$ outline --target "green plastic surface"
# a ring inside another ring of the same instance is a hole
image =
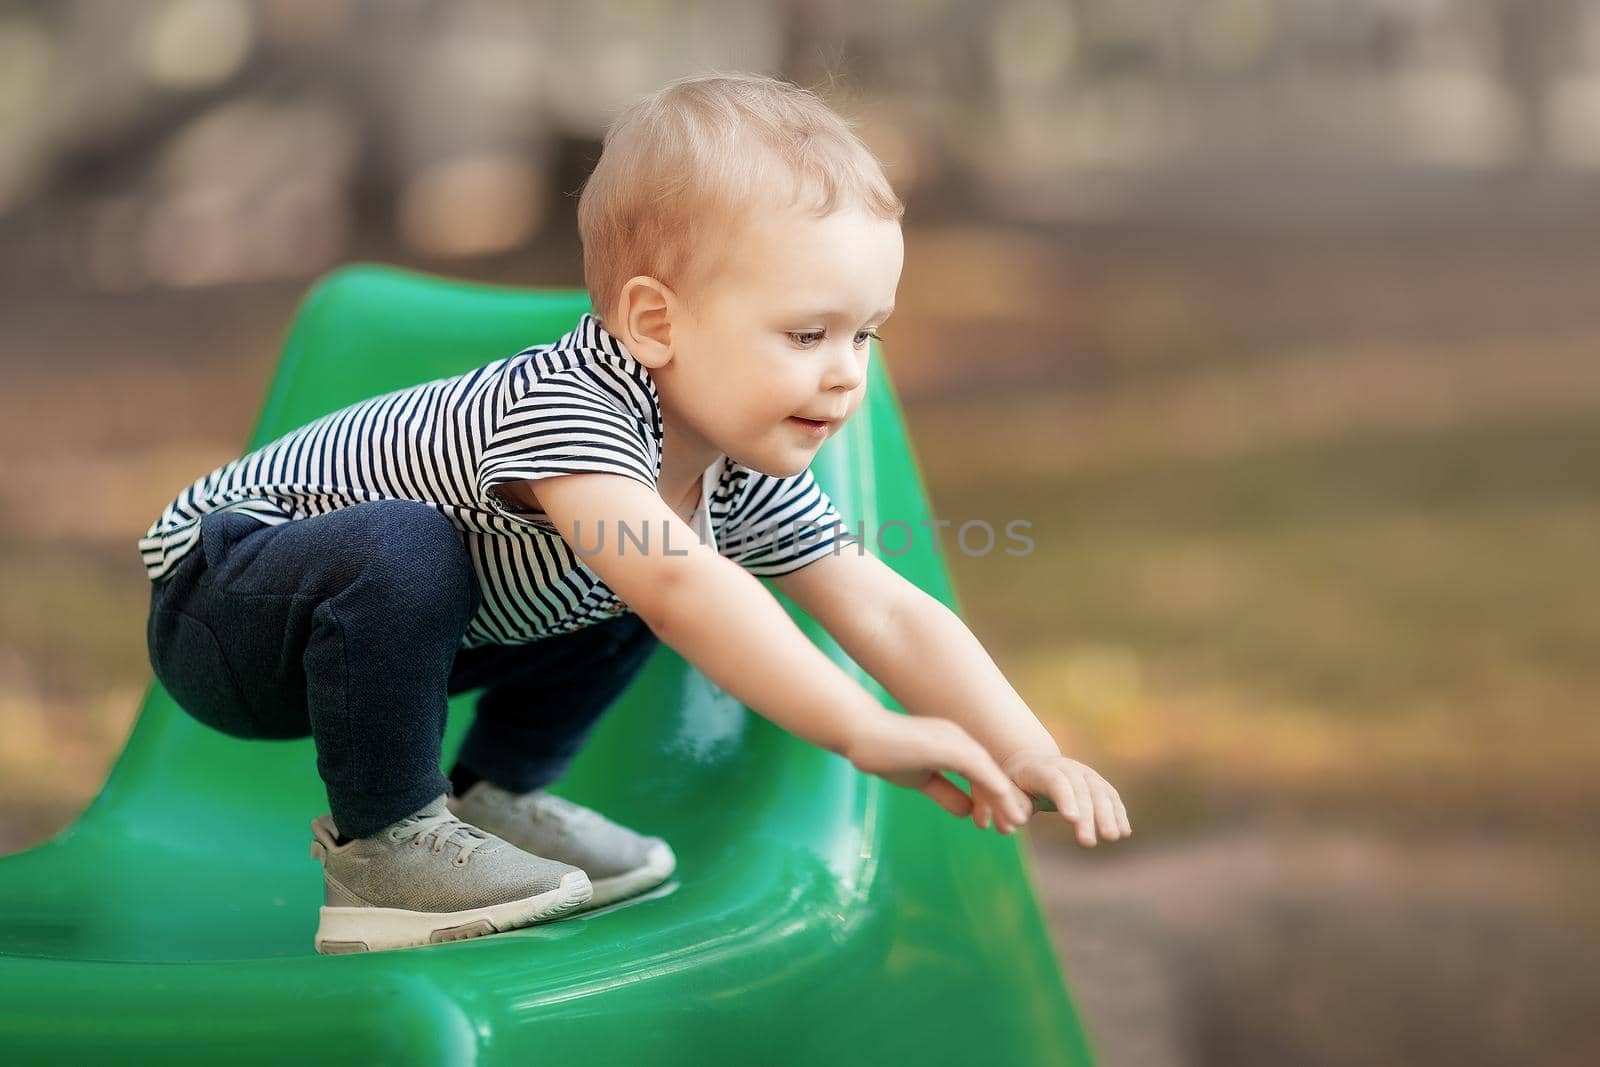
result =
[[[365,1062],[395,1064],[808,1063],[870,1062],[1076,1064],[1091,1060],[1031,887],[1025,832],[1009,839],[948,816],[922,795],[886,784],[780,730],[712,686],[665,645],[599,726],[558,791],[671,842],[680,860],[674,879],[651,893],[589,914],[502,935],[415,949],[324,958],[311,948],[322,888],[320,866],[309,857],[309,819],[326,809],[310,740],[239,742],[194,723],[152,682],[132,733],[103,790],[75,823],[41,846],[0,860],[0,1061],[19,1062]],[[249,448],[355,400],[461,371],[559,337],[589,305],[582,291],[533,291],[462,283],[383,267],[355,266],[324,278],[301,307]],[[883,360],[872,360],[868,400],[844,431],[825,445],[813,468],[849,522],[900,520],[923,532],[927,499]],[[900,556],[892,532],[883,558],[915,583],[957,608],[944,564],[926,535]],[[782,601],[805,632],[890,707],[894,702],[791,603]],[[452,700],[445,766],[471,717],[471,693]]]

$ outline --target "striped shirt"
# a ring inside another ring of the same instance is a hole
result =
[[[621,473],[658,491],[664,430],[659,395],[647,369],[588,312],[575,327],[554,344],[533,347],[465,373],[377,396],[330,413],[214,470],[185,489],[163,511],[137,544],[151,581],[159,580],[198,542],[201,514],[228,509],[274,525],[381,498],[431,503],[460,530],[483,591],[483,604],[469,623],[460,647],[521,643],[573,631],[628,611],[541,512],[522,509],[491,491],[499,483],[576,472]],[[722,457],[705,472],[694,528],[702,540],[759,577],[781,576],[858,542],[809,470],[787,477],[768,476]],[[635,550],[637,541],[625,542],[606,529],[603,551]],[[580,531],[580,547],[590,553],[602,531]],[[660,528],[630,533],[655,537],[647,551],[661,551]]]

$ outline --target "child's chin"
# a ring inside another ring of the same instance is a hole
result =
[[[756,457],[756,461],[742,464],[762,474],[772,477],[785,478],[799,474],[808,468],[815,455],[815,449],[791,448],[777,454],[768,454]]]

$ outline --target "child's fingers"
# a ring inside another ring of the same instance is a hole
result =
[[[1031,795],[1008,778],[1007,783],[1012,808],[1021,815],[1017,823],[1019,825],[1026,824],[1031,818],[1034,812],[1034,807]]]
[[[1078,816],[1078,808],[1071,782],[1067,774],[1063,771],[1052,776],[1049,783],[1048,794],[1057,811],[1069,820],[1076,820]]]
[[[1076,817],[1079,844],[1091,847],[1096,844],[1094,821],[1095,808],[1093,799],[1086,776],[1082,774],[1070,775],[1078,813]]]
[[[1057,812],[1066,822],[1075,823],[1079,817],[1079,807],[1076,793],[1070,778],[1064,772],[1052,777],[1044,793],[1037,798],[1036,811]]]
[[[973,802],[971,798],[942,773],[934,772],[920,789],[949,813],[960,818],[966,818],[973,810]]]
[[[975,825],[980,829],[987,829],[992,825],[994,818],[992,809],[978,798],[974,796],[972,818]]]
[[[1132,834],[1125,806],[1116,790],[1105,779],[1089,769],[1068,763],[1066,767],[1055,767],[1044,775],[1044,795],[1036,798],[1036,810],[1051,810],[1044,806],[1049,804],[1069,821],[1076,823],[1080,842],[1085,845],[1094,845],[1097,833],[1110,841]],[[1036,789],[1040,779],[1031,779]]]
[[[991,798],[984,797],[981,790],[975,790],[974,795],[975,810],[982,812],[981,818],[975,816],[974,822],[982,829],[988,829],[992,827],[995,831],[1004,835],[1009,835],[1014,832],[1018,824],[1005,817],[1002,810],[993,803]]]
[[[995,809],[1011,823],[1020,825],[1026,821],[1031,805],[1026,796],[999,767],[987,750],[957,726],[953,751],[947,762],[949,766],[966,778],[975,792],[984,791],[993,799]]]
[[[991,773],[983,784],[990,790],[997,813],[1002,813],[1006,822],[1012,826],[1025,825],[1032,813],[1032,802],[1030,797],[1005,774],[981,746],[977,746]]]
[[[1101,835],[1110,840],[1116,840],[1121,834],[1120,820],[1117,813],[1117,796],[1115,790],[1102,778],[1092,782],[1091,787],[1096,795],[1096,822]]]

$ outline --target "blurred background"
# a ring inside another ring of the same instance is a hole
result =
[[[143,635],[149,591],[134,543],[174,493],[244,445],[295,306],[315,277],[341,263],[366,259],[508,284],[582,286],[575,199],[615,110],[672,77],[710,68],[768,72],[814,88],[854,120],[908,203],[906,273],[883,345],[941,518],[1033,521],[1032,556],[948,554],[968,622],[1065,747],[1120,786],[1137,831],[1131,840],[1084,851],[1042,818],[1028,832],[1057,947],[1103,1064],[1589,1064],[1600,1062],[1600,861],[1593,848],[1600,780],[1600,0],[1007,0],[993,3],[730,0],[721,3],[260,0],[0,2],[0,852],[32,846],[69,824],[102,784],[150,679]]]

